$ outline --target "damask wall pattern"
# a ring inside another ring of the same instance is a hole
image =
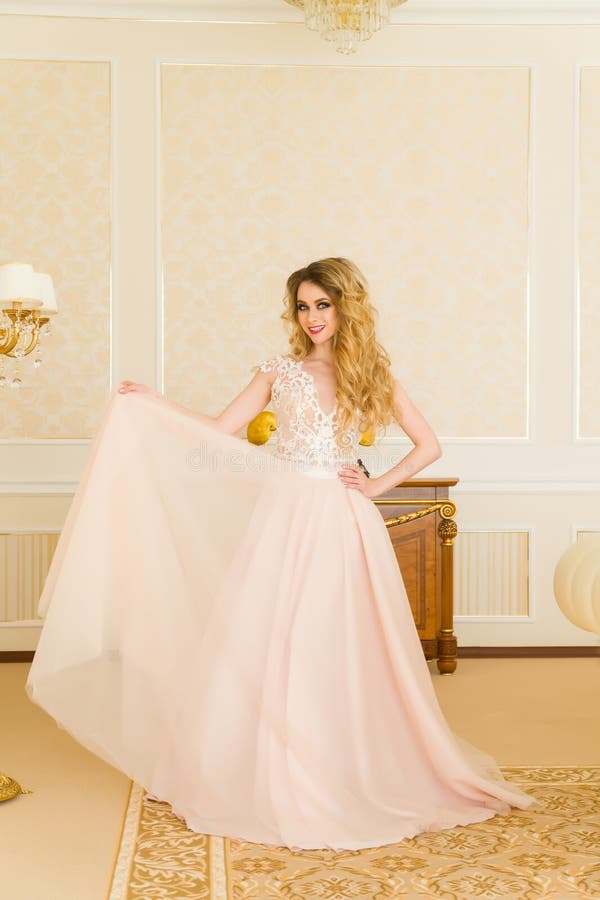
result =
[[[184,404],[216,415],[251,378],[249,367],[273,352],[287,349],[287,337],[280,319],[286,275],[313,259],[332,254],[353,258],[367,275],[379,313],[378,337],[391,354],[394,372],[441,437],[526,437],[528,425],[528,210],[530,73],[528,67],[397,67],[163,64],[161,82],[162,255],[164,291],[164,391]],[[400,432],[396,425],[388,427],[390,437]]]
[[[51,323],[53,334],[41,342],[43,363],[39,369],[33,368],[31,354],[22,361],[19,372],[24,385],[20,390],[2,389],[0,408],[0,439],[89,438],[93,435],[108,394],[110,373],[111,117],[110,63],[99,61],[53,61],[4,59],[0,61],[0,131],[3,137],[0,158],[0,234],[1,262],[17,261],[31,263],[37,271],[49,272],[55,282],[59,312]],[[4,367],[8,378],[12,378],[15,364],[12,360]]]
[[[600,67],[584,67],[580,73],[580,147],[579,170],[580,174],[579,247],[579,436],[600,438],[600,360],[598,352],[600,341],[600,175],[598,163],[600,156]]]

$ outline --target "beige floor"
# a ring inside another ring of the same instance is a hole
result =
[[[492,754],[500,765],[600,765],[600,658],[515,659],[459,659],[456,671],[450,675],[439,675],[435,662],[428,663],[440,704],[452,729],[482,749]]]
[[[1,722],[0,769],[35,792],[0,805],[0,897],[7,900],[104,900],[116,850],[128,783],[125,777],[80,747],[46,715],[28,700],[23,689],[29,664],[1,664],[0,671]],[[456,673],[440,676],[434,663],[428,663],[440,704],[453,730],[494,756],[501,765],[600,764],[600,659],[467,659],[459,661]]]

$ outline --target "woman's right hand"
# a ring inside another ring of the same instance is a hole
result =
[[[162,394],[160,394],[148,386],[143,384],[133,382],[128,380],[125,380],[121,382],[118,392],[123,393],[134,391],[149,393],[156,397],[162,397]]]

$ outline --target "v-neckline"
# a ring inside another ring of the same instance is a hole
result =
[[[303,360],[294,360],[300,367],[300,369],[310,380],[316,401],[318,407],[324,417],[329,419],[335,414],[337,407],[337,398],[335,401],[333,409],[328,413],[325,412],[320,401],[315,378],[313,374],[304,368]]]

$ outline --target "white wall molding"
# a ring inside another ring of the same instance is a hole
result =
[[[587,524],[571,523],[571,542],[576,543],[578,539],[578,532],[593,532],[600,536],[600,518],[594,524]]]
[[[155,187],[155,281],[156,285],[155,300],[156,331],[155,354],[156,389],[161,393],[165,394],[165,372],[164,368],[165,350],[164,345],[165,303],[164,269],[162,231],[162,211],[163,207],[162,186],[162,126],[163,114],[162,91],[162,68],[164,60],[160,58],[154,61],[154,87],[155,97],[154,101],[155,115],[154,151],[155,167],[154,171]]]
[[[102,62],[109,65],[109,128],[110,132],[109,151],[109,204],[110,226],[109,245],[110,249],[108,307],[109,319],[109,339],[108,390],[111,396],[115,386],[118,373],[117,338],[118,320],[118,296],[117,265],[118,261],[117,166],[118,135],[117,130],[117,99],[119,88],[117,80],[117,58],[113,56],[95,55],[68,55],[49,52],[45,54],[22,52],[9,52],[1,51],[0,60],[16,60],[34,62]],[[0,454],[2,454],[2,447],[78,445],[91,444],[91,438],[0,438]],[[0,15],[7,12],[4,8],[5,4],[0,0]],[[60,314],[56,321],[56,327],[60,327]],[[12,6],[19,7],[29,5],[16,3]],[[3,461],[0,455],[0,467]]]
[[[536,494],[573,493],[582,494],[600,493],[600,481],[579,482],[575,481],[511,481],[507,480],[485,481],[465,480],[458,483],[451,491],[458,493],[487,494],[491,493]]]
[[[86,445],[91,443],[91,438],[42,438],[38,439],[34,438],[19,438],[15,439],[0,439],[0,446],[4,445],[16,447],[39,446],[52,446],[67,445],[71,446],[82,445]]]
[[[567,493],[579,494],[600,493],[600,481],[558,481],[531,480],[527,481],[505,480],[462,480],[451,489],[453,493],[466,494],[544,494]],[[75,493],[79,483],[73,481],[55,482],[0,482],[0,496],[37,495],[41,496],[58,494],[71,495]],[[427,477],[427,473],[423,472],[414,477]]]
[[[0,628],[23,625],[30,627],[39,626],[41,622],[38,614],[39,600],[46,580],[61,532],[61,528],[55,527],[44,529],[39,527],[25,528],[19,526],[15,528],[5,527],[0,528],[0,563],[3,575],[0,585]]]
[[[572,440],[575,444],[581,439],[579,426],[580,414],[580,362],[579,358],[580,344],[580,188],[580,129],[581,125],[580,100],[581,93],[580,86],[582,65],[576,64],[573,74],[573,117],[574,121],[573,136],[573,164],[572,179],[573,201],[573,227],[572,232],[573,244],[572,248],[573,270],[572,311],[572,348],[571,371],[572,379],[571,392],[572,414],[571,418]]]
[[[581,410],[581,264],[580,241],[581,191],[581,82],[583,70],[587,68],[599,68],[600,60],[588,62],[581,60],[576,63],[573,76],[573,98],[574,120],[573,149],[573,204],[574,208],[573,225],[573,313],[572,374],[572,439],[574,444],[600,444],[600,435],[582,435],[580,426]]]
[[[27,495],[51,495],[55,494],[70,495],[74,494],[79,483],[71,481],[59,482],[16,482],[0,482],[0,495],[12,495],[16,496]]]
[[[300,10],[282,0],[180,0],[170,3],[165,0],[136,0],[103,3],[86,0],[0,0],[0,14],[103,18],[165,21],[249,23],[302,23],[303,17]],[[392,24],[600,24],[600,0],[507,0],[503,3],[496,0],[409,0],[392,12]]]
[[[535,527],[532,523],[524,524],[504,524],[496,526],[460,523],[457,541],[462,533],[483,534],[523,533],[527,535],[527,561],[526,588],[528,615],[474,614],[461,614],[455,613],[453,618],[456,624],[469,623],[488,624],[495,623],[518,624],[532,624],[536,622],[535,596],[535,569],[534,564],[535,542]],[[455,592],[460,575],[458,561],[455,557],[454,568]],[[490,567],[489,559],[485,569]]]

